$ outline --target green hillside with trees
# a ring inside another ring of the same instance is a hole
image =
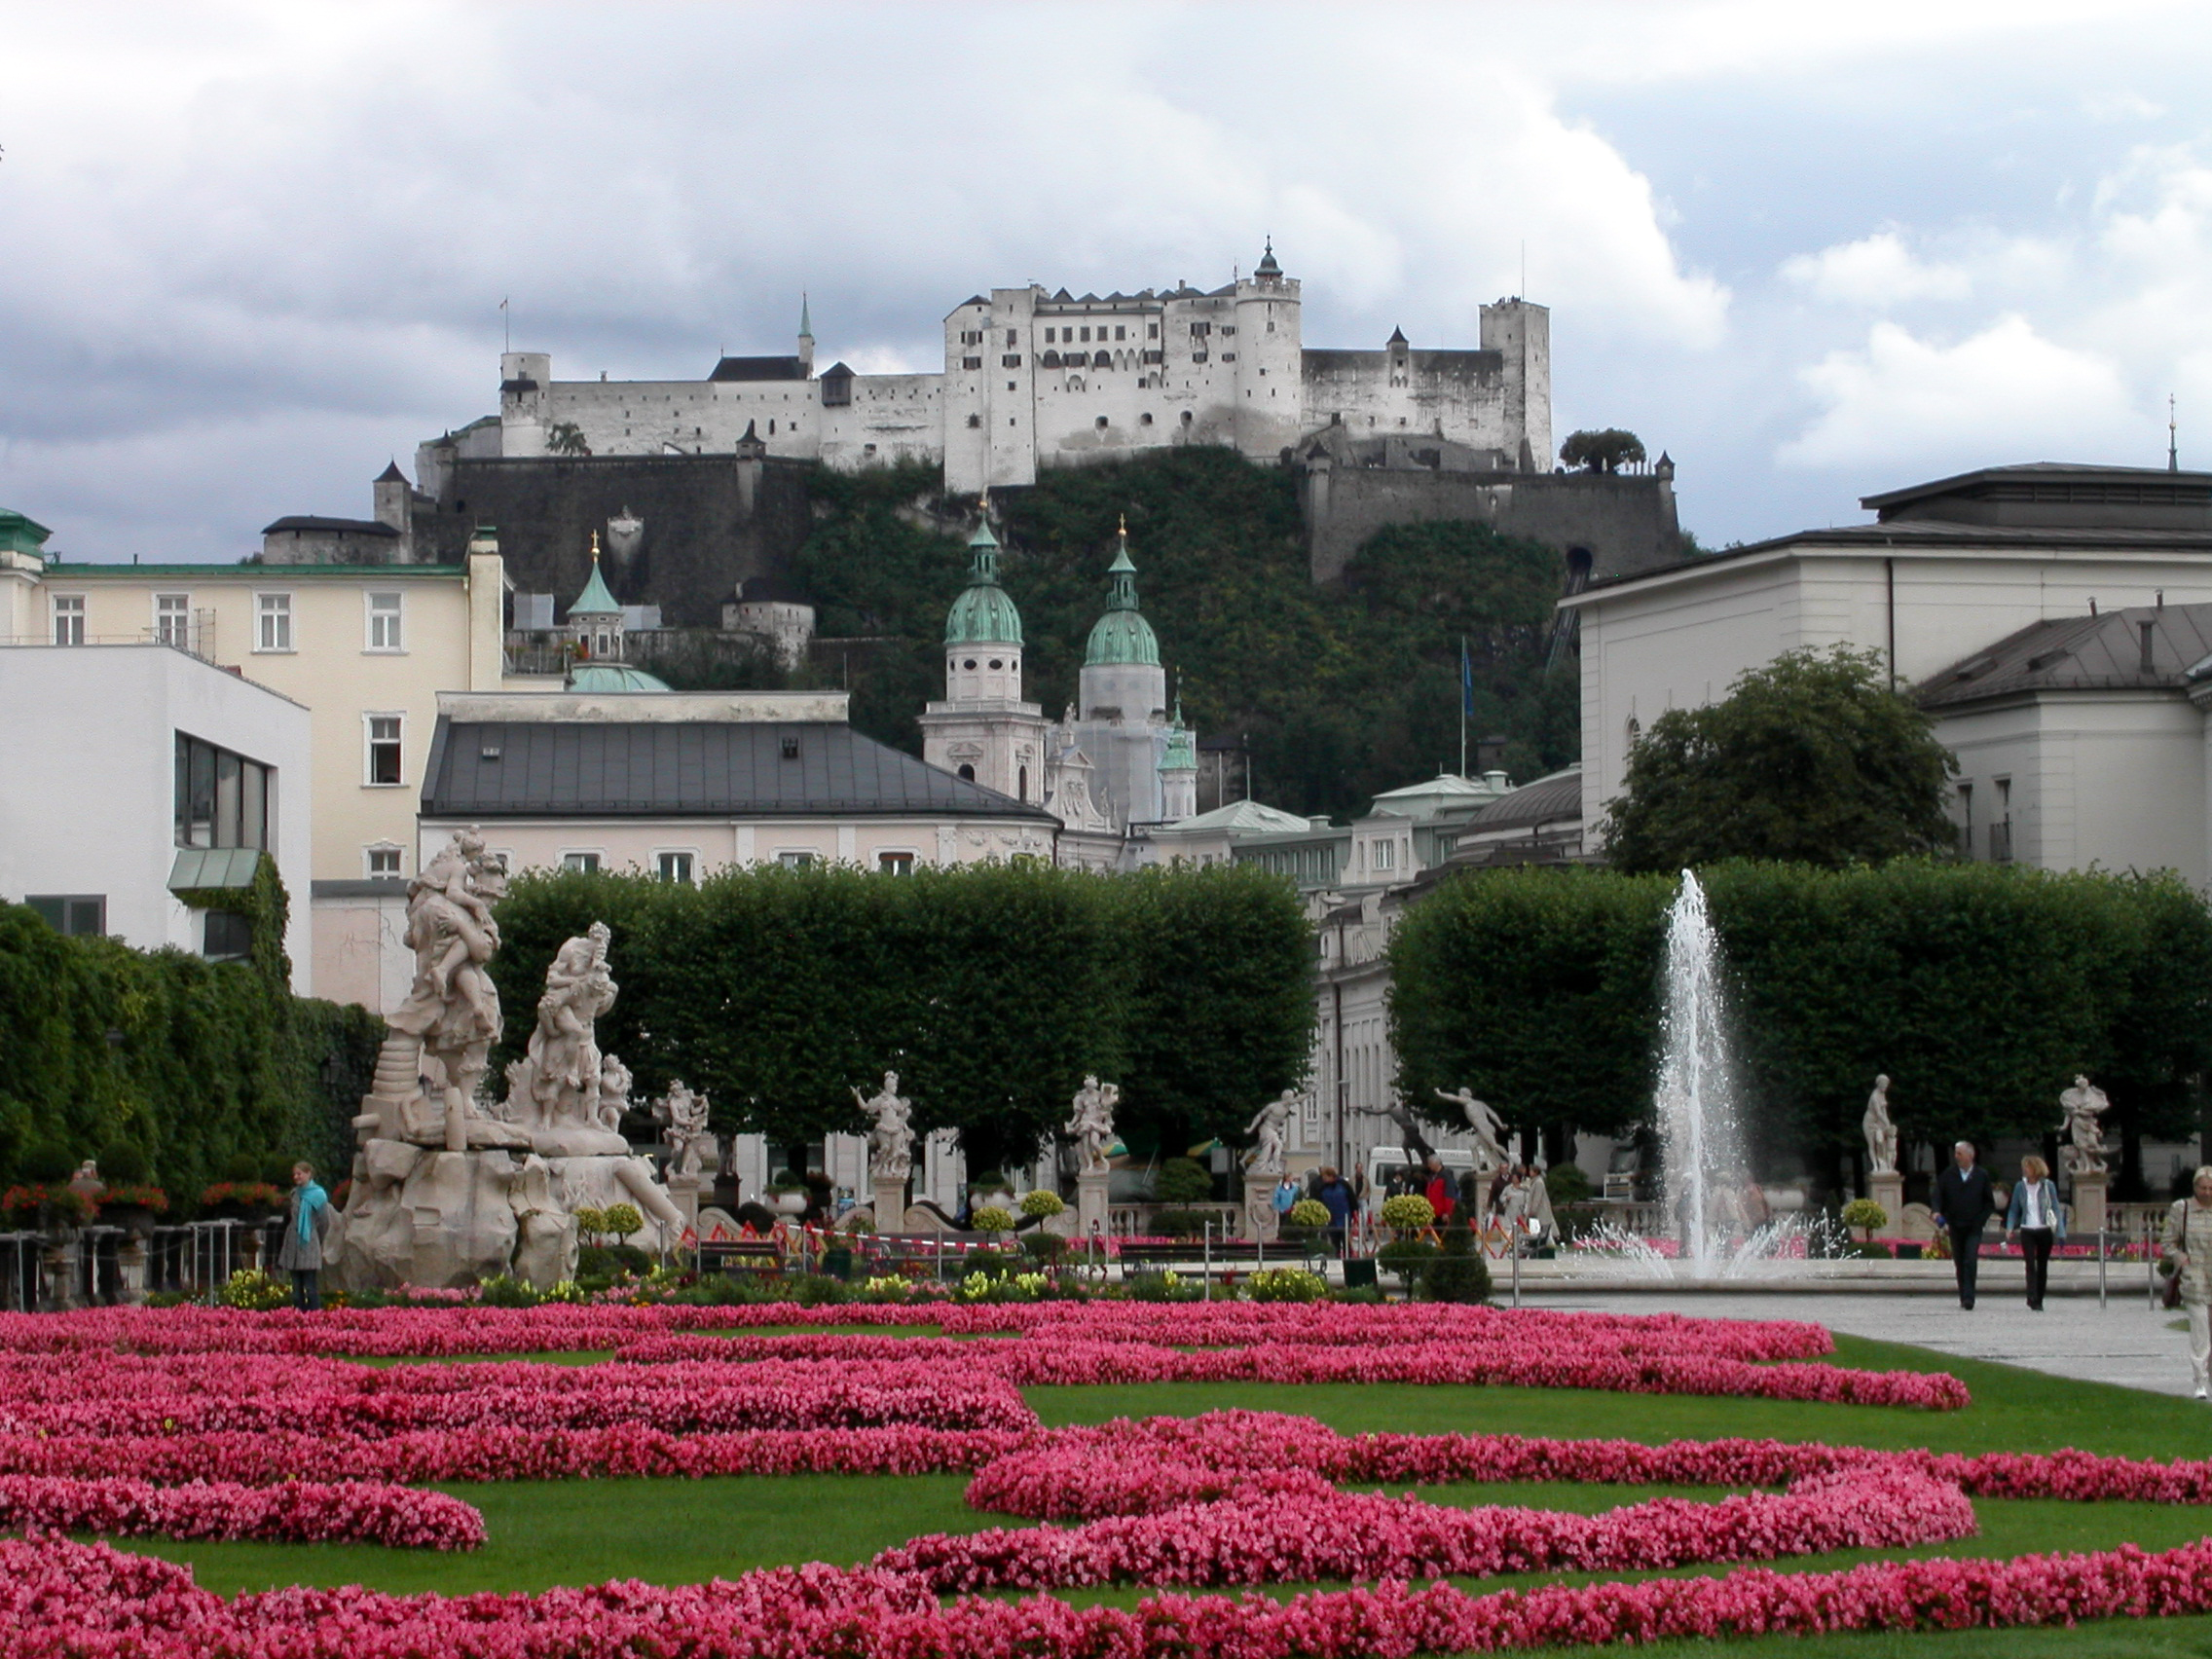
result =
[[[1362,547],[1339,587],[1317,589],[1309,578],[1293,479],[1219,449],[1197,448],[1051,474],[1033,488],[996,492],[1004,583],[1021,609],[1027,643],[1026,692],[1055,719],[1075,698],[1084,641],[1103,607],[1116,529],[1124,514],[1142,601],[1188,719],[1205,739],[1248,739],[1257,796],[1295,813],[1354,813],[1376,793],[1428,777],[1457,764],[1459,649],[1465,636],[1474,673],[1472,737],[1503,737],[1494,760],[1521,782],[1573,760],[1578,753],[1577,682],[1569,667],[1544,674],[1544,654],[1563,571],[1557,552],[1460,523],[1393,527]],[[791,574],[817,606],[819,636],[856,643],[818,650],[811,681],[851,686],[855,725],[880,740],[918,754],[920,707],[941,691],[940,629],[968,570],[960,503],[944,502],[937,468],[911,466],[847,474],[822,469],[812,479],[817,523]]]

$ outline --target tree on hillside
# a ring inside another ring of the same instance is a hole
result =
[[[1576,430],[1567,438],[1560,449],[1560,459],[1567,466],[1597,472],[1614,472],[1625,466],[1642,462],[1647,458],[1644,446],[1634,432],[1616,428]]]
[[[1604,841],[1614,866],[1631,871],[1670,871],[1732,858],[1797,862],[1830,867],[1953,850],[1957,833],[1945,811],[1947,785],[1957,766],[1912,700],[1891,689],[1879,654],[1838,647],[1830,651],[1794,650],[1739,677],[1725,700],[1702,709],[1671,711],[1659,717],[1630,751],[1623,794],[1610,803]]]

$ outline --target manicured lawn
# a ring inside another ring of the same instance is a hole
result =
[[[845,1476],[521,1483],[443,1487],[484,1511],[491,1542],[471,1556],[350,1546],[129,1542],[127,1546],[193,1564],[203,1584],[225,1593],[286,1584],[360,1583],[394,1592],[537,1589],[629,1577],[673,1584],[809,1559],[848,1565],[921,1532],[973,1530],[995,1523],[963,1503],[964,1476]],[[1973,1406],[1953,1414],[1785,1402],[1506,1388],[1384,1385],[1168,1384],[1028,1390],[1040,1415],[1052,1425],[1240,1407],[1307,1414],[1345,1431],[1505,1432],[1576,1438],[1771,1438],[1966,1452],[2077,1449],[2140,1457],[2212,1456],[2212,1413],[2201,1404],[1942,1356],[1908,1347],[1838,1337],[1836,1362],[1856,1367],[1953,1371],[1974,1391]],[[2117,1622],[2075,1630],[1800,1639],[1664,1645],[1653,1652],[1880,1656],[2212,1656],[2212,1618],[2142,1624]],[[1903,1553],[1976,1557],[2106,1549],[2126,1541],[2158,1550],[2212,1532],[2212,1510],[2149,1504],[1978,1501],[1981,1536]],[[1513,1503],[1589,1513],[1671,1491],[1546,1484],[1430,1488],[1435,1500],[1461,1504]],[[1782,1571],[1835,1569],[1887,1554],[1853,1552],[1775,1563]],[[1136,1588],[1087,1593],[1080,1600],[1131,1605],[1148,1593]],[[1467,1581],[1475,1590],[1573,1579]],[[596,1356],[544,1355],[571,1364]]]

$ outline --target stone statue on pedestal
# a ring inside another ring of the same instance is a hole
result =
[[[2073,1086],[2059,1095],[2063,1116],[2058,1128],[2068,1134],[2070,1143],[2059,1148],[2061,1167],[2073,1175],[2097,1175],[2108,1173],[2100,1116],[2111,1107],[2107,1093],[2089,1083],[2084,1074],[2076,1076]]]
[[[634,1201],[648,1219],[645,1243],[666,1243],[682,1234],[683,1215],[615,1129],[628,1099],[629,1072],[597,1047],[593,1022],[614,1000],[603,924],[565,943],[552,966],[526,1058],[509,1068],[509,1095],[496,1113],[477,1109],[475,1097],[501,1029],[500,1004],[486,966],[499,941],[491,907],[504,893],[504,869],[472,830],[459,831],[410,884],[407,939],[417,955],[417,976],[380,1052],[375,1081],[353,1124],[358,1141],[348,1206],[325,1248],[339,1288],[408,1284],[453,1287],[510,1273],[545,1287],[573,1273],[578,1243],[571,1214],[578,1205]]]
[[[1247,1128],[1259,1138],[1245,1159],[1246,1171],[1255,1175],[1279,1175],[1284,1167],[1289,1126],[1302,1097],[1296,1089],[1285,1088],[1278,1097],[1263,1106]]]
[[[1114,1110],[1121,1094],[1117,1085],[1102,1082],[1093,1074],[1087,1074],[1082,1088],[1072,1101],[1073,1113],[1063,1131],[1076,1139],[1080,1173],[1104,1173],[1110,1167],[1106,1148],[1114,1141]]]
[[[898,1094],[899,1075],[894,1071],[885,1072],[879,1091],[873,1097],[864,1097],[857,1086],[850,1090],[871,1125],[868,1135],[868,1167],[872,1179],[879,1183],[904,1183],[910,1174],[914,1135],[911,1125],[911,1100]]]
[[[1467,1121],[1475,1146],[1476,1168],[1478,1173],[1489,1173],[1505,1165],[1508,1161],[1504,1146],[1506,1127],[1498,1114],[1467,1088],[1463,1088],[1455,1092],[1438,1088],[1435,1092],[1440,1099],[1459,1105]]]
[[[714,1139],[709,1128],[710,1105],[708,1096],[691,1091],[681,1080],[672,1082],[668,1094],[654,1106],[653,1116],[666,1125],[666,1137],[672,1151],[669,1175],[693,1180],[715,1173],[716,1157]]]
[[[1890,1115],[1888,1097],[1890,1079],[1886,1074],[1880,1074],[1868,1097],[1862,1121],[1862,1128],[1868,1151],[1868,1170],[1870,1175],[1891,1175],[1897,1173],[1898,1130]]]

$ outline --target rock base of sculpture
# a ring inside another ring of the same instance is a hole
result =
[[[573,1221],[552,1195],[548,1164],[529,1152],[503,1148],[456,1152],[379,1138],[365,1143],[356,1164],[356,1183],[334,1252],[331,1281],[340,1289],[387,1288],[403,1284],[437,1288],[464,1287],[494,1276],[510,1275],[545,1289],[573,1274],[577,1244]]]
[[[903,1230],[907,1209],[905,1178],[890,1179],[878,1177],[872,1182],[873,1212],[879,1233],[897,1233]]]
[[[1279,1218],[1273,1206],[1273,1195],[1280,1178],[1277,1172],[1247,1172],[1243,1181],[1243,1193],[1246,1237],[1262,1241],[1272,1241],[1277,1237]]]
[[[2107,1226],[2109,1172],[2081,1172],[2074,1175],[2072,1183],[2072,1212],[2068,1219],[2068,1234],[2084,1238],[2091,1237]]]
[[[1904,1179],[1901,1173],[1878,1172],[1869,1175],[1869,1196],[1884,1211],[1889,1220],[1882,1231],[1893,1235],[1900,1235],[1904,1218]]]
[[[1104,1236],[1108,1234],[1109,1214],[1108,1189],[1110,1178],[1108,1170],[1079,1172],[1077,1179],[1077,1199],[1074,1235],[1079,1239]]]

